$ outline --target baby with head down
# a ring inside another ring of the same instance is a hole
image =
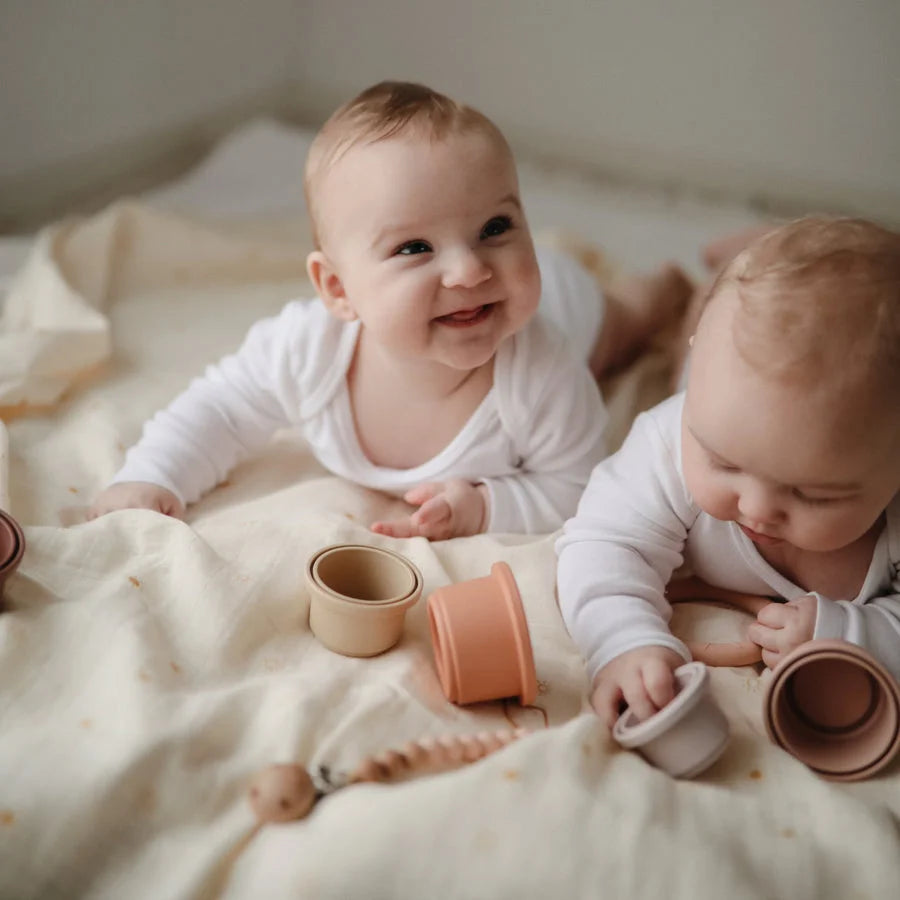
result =
[[[787,224],[756,239],[727,265],[712,287],[693,339],[686,390],[639,417],[620,451],[597,466],[577,510],[557,544],[559,598],[565,621],[588,663],[594,709],[611,725],[623,700],[642,719],[654,714],[674,697],[673,670],[691,657],[685,645],[670,633],[666,584],[682,563],[711,586],[773,598],[749,629],[770,668],[797,646],[813,638],[841,638],[867,648],[900,679],[900,235],[863,220],[811,217]]]
[[[307,161],[305,187],[317,245],[306,265],[318,299],[290,302],[278,316],[255,324],[238,351],[212,366],[149,423],[110,486],[95,499],[91,516],[135,506],[177,516],[223,479],[238,462],[262,448],[276,430],[292,425],[302,430],[318,460],[332,472],[360,484],[404,498],[413,509],[401,519],[371,523],[373,531],[397,537],[451,538],[487,531],[550,532],[572,514],[592,468],[603,455],[606,414],[593,377],[631,356],[666,319],[674,275],[671,270],[631,282],[619,295],[603,297],[591,275],[560,253],[535,252],[520,196],[515,163],[504,136],[486,116],[421,85],[387,81],[370,88],[335,112],[315,139]]]

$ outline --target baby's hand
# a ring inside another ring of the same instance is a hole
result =
[[[761,609],[757,616],[757,621],[748,627],[748,636],[762,648],[762,659],[769,668],[774,668],[780,661],[782,657],[798,646],[812,639],[814,634],[818,603],[815,596],[807,594],[787,603],[772,602]]]
[[[420,508],[408,518],[387,522],[378,521],[371,525],[371,530],[377,533],[399,538],[422,536],[432,540],[441,540],[477,534],[483,530],[488,518],[488,508],[487,489],[482,485],[475,485],[460,478],[443,482],[424,483],[408,491],[403,497],[406,502]]]
[[[639,720],[645,720],[669,703],[675,697],[675,684],[674,671],[685,662],[679,654],[668,648],[656,645],[650,645],[631,650],[615,658],[600,670],[595,677],[590,705],[611,729],[620,714],[620,705],[623,700]]]
[[[116,510],[131,508],[149,509],[176,518],[182,518],[185,511],[184,505],[172,492],[160,486],[144,482],[120,482],[112,485],[103,490],[97,497],[87,513],[87,519],[91,520]]]

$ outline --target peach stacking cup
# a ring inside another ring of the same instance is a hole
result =
[[[493,565],[488,576],[445,586],[434,591],[428,598],[429,620],[436,667],[443,692],[450,701],[461,705],[516,696],[524,706],[533,703],[537,693],[537,683],[531,642],[519,592],[512,572],[506,563],[498,562]]]
[[[309,625],[314,634],[322,644],[333,651],[347,656],[368,657],[383,653],[398,642],[402,634],[406,611],[418,601],[422,590],[422,578],[417,568],[402,556],[391,551],[364,545],[343,544],[326,547],[312,556],[307,565],[307,584],[310,594]]]
[[[823,777],[838,781],[852,781],[867,778],[884,768],[900,750],[900,685],[878,661],[862,648],[841,640],[814,640],[801,645],[783,659],[775,669],[764,698],[765,725],[770,739]]]

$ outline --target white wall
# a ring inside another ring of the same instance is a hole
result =
[[[0,24],[0,89],[3,99],[3,137],[0,141],[0,171],[7,175],[23,172],[113,143],[189,123],[195,117],[256,96],[293,77],[296,14],[293,0],[266,0],[263,5],[236,0],[218,0],[214,3],[181,0],[3,0]],[[267,8],[264,17],[255,10],[258,5]]]
[[[16,213],[51,208],[54,195],[77,197],[162,159],[186,141],[202,139],[206,131],[253,110],[277,107],[280,93],[295,80],[295,44],[300,0],[214,0],[0,0],[0,225]]]
[[[333,106],[374,80],[392,76],[425,81],[479,107],[496,119],[517,146],[587,165],[614,175],[719,190],[745,197],[785,199],[816,207],[856,209],[900,222],[900,0],[434,0],[2,0],[0,32],[0,221],[4,205],[23,209],[83,181],[88,185],[164,154],[190,129],[254,111],[292,109],[309,122],[319,122]]]
[[[497,121],[516,142],[618,173],[726,189],[757,197],[783,197],[811,204],[856,207],[900,221],[900,0],[454,0],[445,4],[410,0],[306,0],[297,63],[307,96],[316,99],[307,112],[314,117],[367,82],[390,76],[422,79],[480,107]]]

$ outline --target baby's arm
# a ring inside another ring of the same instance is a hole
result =
[[[533,330],[507,373],[495,382],[501,419],[507,432],[514,437],[519,453],[515,470],[507,475],[479,479],[489,495],[485,530],[492,532],[546,533],[557,530],[575,511],[593,468],[606,454],[604,434],[608,416],[595,381],[586,366],[572,355],[570,346],[556,332],[543,329]]]
[[[502,370],[494,385],[502,427],[515,440],[517,459],[502,462],[511,474],[451,479],[418,485],[404,495],[404,500],[420,508],[404,520],[373,523],[374,531],[396,537],[422,536],[436,540],[487,532],[546,533],[554,531],[573,513],[595,463],[605,455],[603,432],[607,417],[596,383],[586,366],[573,357],[569,346],[556,331],[542,326],[521,337],[516,358]]]
[[[654,418],[646,413],[639,417],[620,451],[596,467],[575,515],[567,524],[559,541],[558,596],[563,619],[587,663],[594,707],[609,723],[615,716],[619,699],[624,699],[642,718],[666,703],[674,695],[673,669],[691,657],[685,645],[670,633],[667,624],[672,611],[663,594],[673,571],[681,564],[685,538],[696,514],[673,458],[674,449],[666,444]]]
[[[120,509],[146,509],[176,518],[182,518],[185,511],[184,505],[178,497],[170,491],[155,484],[143,482],[119,482],[110,485],[97,496],[88,512],[87,517],[90,520]]]
[[[192,503],[222,480],[238,462],[264,446],[275,430],[291,424],[289,412],[297,380],[293,368],[290,338],[295,329],[298,314],[291,303],[279,317],[263,320],[252,327],[238,352],[211,366],[168,406],[145,424],[141,440],[128,451],[125,463],[110,486],[97,497],[88,515],[92,517],[121,508],[140,507],[180,515],[187,504]]]

